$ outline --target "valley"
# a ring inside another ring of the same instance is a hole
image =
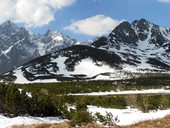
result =
[[[80,81],[68,82],[46,83],[41,83],[19,84],[8,84],[9,91],[11,86],[18,89],[20,91],[13,91],[13,97],[15,94],[21,93],[23,96],[14,100],[18,102],[22,102],[22,104],[12,104],[17,108],[22,108],[22,105],[27,104],[28,108],[26,108],[21,111],[10,110],[12,113],[15,112],[15,115],[25,115],[24,113],[30,112],[30,116],[31,115],[35,117],[23,117],[26,119],[24,124],[26,124],[27,118],[33,118],[35,121],[30,120],[29,124],[35,124],[32,122],[36,122],[36,118],[44,113],[44,116],[61,116],[61,121],[68,118],[73,124],[72,120],[76,123],[82,123],[82,121],[93,122],[90,115],[82,115],[86,110],[91,113],[92,112],[93,116],[98,120],[105,117],[98,116],[100,117],[95,117],[97,113],[106,116],[106,112],[111,113],[115,117],[116,117],[120,120],[117,122],[113,119],[112,121],[121,126],[124,125],[130,125],[144,121],[156,119],[164,117],[170,114],[169,107],[170,109],[170,78],[169,80],[170,75],[166,74],[146,74],[142,76],[137,78],[121,80],[117,80],[105,81],[101,80],[91,81]],[[61,111],[58,113],[46,113],[50,108],[49,104],[51,104],[55,109]],[[82,116],[80,121],[73,119],[77,116]],[[29,109],[31,104],[34,108],[33,114]],[[50,123],[60,123],[56,120],[51,121],[46,121]],[[101,120],[102,124],[108,123],[107,120]],[[82,114],[77,115],[77,109]],[[134,113],[137,117],[132,119]],[[1,92],[4,87],[1,84]],[[125,116],[130,120],[125,120]],[[25,97],[23,100],[20,99],[24,96]],[[18,125],[22,125],[22,123],[17,123]],[[116,92],[112,94],[108,92]],[[89,95],[94,93],[97,93],[94,95]],[[143,91],[143,94],[138,92]],[[129,91],[131,93],[125,93]],[[82,95],[87,93],[88,95]],[[43,105],[45,107],[39,107]],[[12,116],[11,120],[12,122],[13,118]],[[34,99],[36,101],[31,101]],[[43,121],[38,123],[43,123]],[[18,101],[19,98],[21,101]],[[80,108],[78,109],[78,105]]]
[[[0,0],[0,128],[170,128],[170,21],[169,13],[170,11],[170,0]]]
[[[70,127],[81,126],[90,123],[97,123],[104,126],[121,127],[138,123],[145,121],[162,118],[166,116],[170,115],[170,63],[169,59],[170,49],[170,29],[161,27],[144,19],[140,19],[132,22],[124,21],[117,25],[109,35],[98,38],[92,42],[82,43],[75,40],[57,31],[48,30],[45,34],[39,35],[30,34],[26,29],[20,28],[10,21],[6,22],[0,26],[0,38],[1,40],[1,32],[4,38],[2,42],[6,41],[4,35],[8,37],[11,41],[2,49],[0,58],[4,56],[11,65],[7,65],[6,61],[0,61],[1,69],[0,82],[0,111],[1,115],[0,122],[4,123],[2,126],[6,128],[16,125],[25,125],[49,123],[57,123],[69,121]],[[16,119],[20,121],[14,123]],[[12,59],[16,60],[15,63]],[[7,123],[9,120],[11,123]]]

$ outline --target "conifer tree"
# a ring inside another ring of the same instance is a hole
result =
[[[9,113],[13,113],[15,115],[13,116],[18,115],[18,112],[20,104],[21,104],[20,99],[20,93],[18,89],[13,85],[11,86],[9,86],[6,93],[5,102],[7,103],[5,103],[7,110]]]

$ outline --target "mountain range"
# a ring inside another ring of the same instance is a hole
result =
[[[126,70],[132,71],[135,70],[164,71],[169,71],[170,69],[170,28],[166,27],[164,27],[164,28],[145,20],[146,19],[139,19],[141,20],[136,20],[131,23],[125,21],[121,23],[110,33],[108,37],[102,37],[98,40],[93,43],[92,46],[98,49],[102,49],[114,53],[120,57],[121,59],[122,68]]]
[[[45,34],[41,35],[36,35],[31,33],[24,28],[23,27],[19,27],[12,22],[10,21],[6,21],[6,22],[0,25],[0,73],[3,73],[11,70],[16,68],[21,65],[33,59],[53,52],[66,47],[74,45],[77,41],[74,39],[69,38],[71,37],[66,36],[60,32],[56,31],[48,30]]]
[[[22,55],[26,55],[28,60],[30,56],[34,58],[38,56],[42,56],[30,61],[19,67],[7,73],[3,74],[5,80],[6,80],[18,83],[43,82],[53,82],[69,80],[101,80],[123,79],[132,77],[137,72],[143,73],[148,72],[153,73],[157,72],[162,73],[170,73],[170,27],[161,27],[144,19],[139,19],[141,20],[136,20],[131,23],[124,21],[117,26],[108,36],[103,36],[89,45],[73,45],[77,42],[68,37],[61,34],[62,33],[48,31],[45,35],[39,36],[31,36],[25,29],[16,27],[13,26],[11,30],[10,39],[15,42],[11,49],[9,46],[11,46],[11,42],[9,40],[8,44],[6,51],[4,47],[1,53],[6,57],[7,55],[11,57],[12,49],[16,49],[15,44],[19,50],[22,45],[24,54],[20,54],[22,59]],[[19,37],[12,36],[14,32]],[[17,56],[15,50],[13,50],[14,56]],[[8,22],[4,24],[10,24]],[[2,26],[7,26],[3,24]],[[27,51],[28,47],[30,49]],[[57,40],[56,42],[53,40]]]

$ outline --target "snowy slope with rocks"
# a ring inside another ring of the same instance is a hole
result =
[[[98,40],[93,43],[92,46],[93,47],[100,49],[104,49],[108,51],[113,52],[119,56],[123,62],[123,69],[130,71],[169,71],[170,69],[170,28],[165,28],[159,27],[159,26],[149,22],[144,19],[139,19],[141,20],[136,20],[131,23],[130,23],[126,21],[123,22],[119,25],[110,33],[108,37],[102,37]]]
[[[70,47],[38,58],[25,64],[17,69],[5,74],[4,75],[5,79],[9,81],[9,78],[16,83],[21,83],[42,82],[50,81],[53,82],[63,81],[78,80],[90,80],[121,79],[130,78],[130,72],[129,74],[122,71],[121,72],[121,67],[119,67],[120,62],[119,61],[120,58],[116,55],[107,51],[93,48],[88,46],[79,45],[75,45],[75,46]]]
[[[11,70],[12,69],[17,67],[25,62],[31,60],[29,59],[34,58],[38,56],[37,53],[37,51],[35,45],[29,41],[30,37],[29,33],[24,28],[20,28],[10,21],[8,21],[0,25],[0,73]]]
[[[60,32],[56,31],[49,30],[43,35],[41,35],[37,37],[37,38],[32,41],[35,42],[36,42],[38,51],[40,52],[38,53],[42,56],[47,54],[50,53],[54,52],[59,50],[73,45],[77,43],[78,42],[74,39],[69,38],[71,37],[66,36]]]
[[[43,37],[39,36],[38,39],[38,49],[40,55],[46,54],[50,51],[56,51],[50,46],[54,46],[54,49],[60,48],[60,44],[64,44],[63,38],[65,37],[66,42],[69,42],[66,48],[54,53],[43,56],[33,60],[14,70],[5,74],[5,80],[10,81],[8,80],[18,83],[41,82],[51,81],[52,82],[64,81],[73,80],[105,80],[126,79],[132,77],[134,77],[136,72],[143,73],[147,72],[156,73],[170,73],[170,28],[164,28],[149,22],[144,19],[139,19],[141,20],[136,20],[131,23],[125,21],[121,23],[106,37],[102,37],[96,40],[89,46],[82,45],[78,45],[67,47],[74,44],[74,41],[62,35],[61,33],[48,31]],[[47,51],[40,51],[45,48]],[[57,38],[58,43],[54,42]],[[49,41],[48,45],[45,44]]]
[[[74,45],[76,42],[76,40],[70,38],[59,32],[55,31],[48,30],[44,35],[35,35],[31,33],[24,28],[16,26],[15,24],[10,21],[6,21],[6,22],[0,25],[0,73],[3,73],[11,70],[16,68],[21,65],[33,59],[46,54],[51,53],[60,49],[70,46]]]

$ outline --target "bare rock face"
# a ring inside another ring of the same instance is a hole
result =
[[[72,45],[76,43],[76,40],[74,40],[66,36],[59,32],[49,30],[46,34],[42,35],[38,35],[31,34],[24,28],[16,26],[13,22],[9,21],[6,21],[6,22],[0,25],[0,73],[3,73],[11,70],[35,58],[46,54],[51,53],[58,50]]]
[[[31,36],[28,32],[21,30],[18,27],[15,32],[12,28],[9,32],[18,33],[21,31],[27,33],[23,35],[21,33],[17,38],[11,39],[12,36],[0,38],[0,43],[4,44],[3,40],[8,38],[15,41],[11,48],[11,41],[7,42],[7,46],[2,46],[2,50],[0,52],[1,61],[0,62],[1,66],[7,68],[11,67],[15,65],[16,67],[21,64],[27,61],[28,62],[16,69],[6,73],[2,75],[14,82],[16,81],[22,83],[21,79],[28,83],[33,82],[39,80],[44,80],[53,79],[57,81],[80,80],[89,80],[106,79],[108,80],[129,78],[128,74],[131,73],[130,76],[135,72],[154,72],[165,73],[170,72],[170,28],[164,28],[149,22],[144,19],[139,19],[141,20],[136,20],[131,23],[125,21],[119,24],[108,36],[104,36],[98,39],[93,42],[88,46],[82,45],[73,45],[77,42],[69,38],[61,33],[52,31],[48,31],[46,34],[38,36]],[[42,56],[32,60],[30,59],[38,56]],[[5,48],[9,48],[6,51]]]
[[[144,69],[151,70],[170,70],[170,60],[169,62],[170,56],[170,28],[166,27],[166,28],[161,27],[150,22],[144,19],[139,19],[141,20],[136,20],[134,21],[130,24],[129,22],[125,21],[119,24],[112,32],[108,37],[102,37],[98,40],[94,42],[91,46],[100,49],[105,49],[115,53],[120,56],[120,57],[123,61],[124,68],[130,68],[136,70],[146,70]]]

